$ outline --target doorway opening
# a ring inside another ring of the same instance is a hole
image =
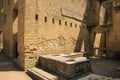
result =
[[[100,54],[100,47],[102,34],[100,33],[96,33],[95,37],[94,46],[95,52],[95,56],[99,56]]]
[[[4,32],[0,31],[0,52],[2,52],[3,48],[3,33]]]
[[[19,55],[18,50],[18,42],[17,38],[18,30],[18,9],[13,9],[13,20],[12,33],[12,45],[13,45],[12,49],[13,57],[15,61],[17,60]]]

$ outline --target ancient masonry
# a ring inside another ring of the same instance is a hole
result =
[[[72,52],[89,52],[90,55],[95,55],[93,54],[101,55],[104,53],[109,57],[116,55],[120,52],[120,38],[119,34],[120,34],[119,28],[120,22],[120,0],[114,0],[112,3],[112,0],[58,0],[51,0],[53,1],[47,0],[0,0],[0,40],[1,44],[0,45],[3,52],[13,60],[15,60],[16,58],[17,63],[21,68],[25,69],[33,67],[38,64],[39,61],[38,61],[41,55],[56,54],[68,54]]]

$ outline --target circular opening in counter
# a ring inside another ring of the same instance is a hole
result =
[[[58,54],[54,54],[51,56],[61,56]]]
[[[76,62],[76,60],[74,59],[67,59],[66,62]]]

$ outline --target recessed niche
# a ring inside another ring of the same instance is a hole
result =
[[[47,17],[45,17],[45,22],[47,22]]]
[[[35,18],[37,21],[38,19],[38,15],[36,13]]]
[[[70,27],[72,27],[72,23],[70,23]]]
[[[75,24],[75,28],[77,28],[77,24]]]
[[[56,19],[52,18],[52,22],[54,25],[55,21],[55,20]]]
[[[65,26],[67,26],[67,21],[65,21]]]
[[[59,20],[59,25],[61,25],[61,20]]]

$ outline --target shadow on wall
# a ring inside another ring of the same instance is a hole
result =
[[[4,54],[12,58],[14,57],[14,50],[16,43],[14,41],[18,40],[15,38],[17,38],[16,34],[17,34],[18,21],[16,20],[18,16],[18,11],[17,7],[19,5],[16,5],[15,1],[17,0],[13,0],[9,1],[10,0],[6,1],[3,1],[3,4],[7,4],[3,7],[1,8],[5,10],[3,10],[4,15],[1,16],[1,25],[3,33],[4,33],[3,38],[2,44],[3,46],[3,50]],[[9,8],[7,10],[7,12],[5,8]],[[7,28],[9,29],[6,29]]]
[[[82,51],[89,53],[89,55],[95,55],[96,51],[99,51],[97,52],[98,54],[98,55],[102,52],[104,51],[100,49],[102,48],[100,47],[106,47],[106,43],[104,37],[105,39],[106,33],[100,32],[101,35],[100,36],[95,34],[99,33],[97,31],[93,32],[92,31],[92,27],[96,27],[95,26],[97,27],[99,24],[99,22],[96,23],[96,21],[94,25],[94,21],[92,22],[90,21],[92,21],[91,17],[92,18],[96,16],[93,16],[97,14],[98,15],[101,13],[99,12],[95,14],[93,14],[95,10],[90,10],[94,8],[92,7],[95,5],[92,5],[92,1],[94,4],[94,0],[90,1],[92,0],[87,0],[86,10],[85,11],[84,16],[82,22],[83,20],[84,24],[83,22],[80,28],[80,30],[76,44],[76,46],[74,50],[74,52],[82,52],[80,51],[84,52]],[[82,48],[83,44],[82,44],[84,41],[84,50],[82,50]],[[98,8],[100,12],[100,6]],[[95,38],[98,38],[99,36],[99,40]],[[97,20],[99,21],[99,19],[95,19]],[[99,6],[100,4],[98,1]],[[97,18],[101,17],[99,16],[100,17],[95,17]],[[97,48],[96,46],[97,44]]]
[[[12,50],[13,56],[14,58],[18,58],[18,53],[17,48],[18,45],[17,42],[18,44],[17,40],[18,28],[18,1],[16,0],[12,0],[11,3],[14,4],[12,16],[13,16],[12,30]]]
[[[85,13],[84,14],[83,20],[82,20],[84,23],[83,22],[80,28],[80,30],[77,41],[76,46],[74,50],[74,52],[80,52],[82,47],[82,43],[84,40],[84,50],[82,51],[86,52],[90,52],[90,34],[89,36],[90,32],[90,28],[87,28],[86,24],[87,26],[90,21],[90,15],[91,5],[90,7],[91,3],[91,0],[87,0]]]
[[[84,39],[86,31],[86,26],[82,24],[80,27],[80,29],[78,37],[74,51],[75,52],[85,51],[83,49],[85,48],[82,49],[83,46],[84,48],[84,40],[86,39]]]
[[[17,47],[18,49],[17,45],[18,46],[17,38],[18,30],[18,9],[13,9],[13,20],[12,31],[13,37],[12,35],[13,39],[13,43],[12,41],[13,45],[13,56],[14,58],[18,58],[19,54],[18,53]]]
[[[95,44],[99,45],[98,44],[100,45],[98,46],[94,46],[95,52],[96,55],[99,56],[107,56],[108,53],[109,55],[108,51],[109,45],[108,47],[109,37],[110,26],[112,26],[113,20],[113,14],[112,16],[113,7],[112,2],[106,3],[102,2],[104,3],[101,3],[100,7],[101,7],[100,11],[103,13],[100,13],[101,17],[100,15],[100,19],[99,23],[100,21],[98,28],[97,26],[97,30],[94,32],[97,34],[101,34],[101,38],[100,38],[99,43],[97,39],[95,42]],[[96,35],[96,40],[98,36],[99,38],[100,36],[100,35]]]

